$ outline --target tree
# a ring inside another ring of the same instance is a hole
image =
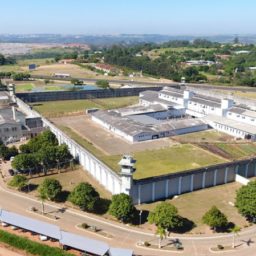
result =
[[[40,166],[38,157],[34,154],[20,154],[16,156],[15,156],[13,161],[12,162],[12,167],[17,170],[30,171],[38,169],[39,166],[39,164]]]
[[[15,187],[19,190],[20,190],[26,186],[27,186],[28,182],[28,179],[23,175],[15,175],[8,184],[13,187]]]
[[[238,209],[238,210],[243,216],[247,217],[252,220],[256,218],[256,181],[250,181],[246,186],[242,186],[236,193],[236,195],[235,204]]]
[[[217,228],[221,228],[226,227],[228,223],[227,218],[216,206],[213,206],[210,210],[205,213],[202,219],[204,224],[206,224],[208,225],[215,230]]]
[[[43,165],[44,170],[46,171],[50,168],[56,166],[56,152],[57,148],[54,146],[47,145],[47,146],[41,148],[38,153],[38,156],[42,165]]]
[[[109,208],[109,213],[115,217],[123,222],[127,222],[131,221],[134,216],[135,211],[135,207],[133,205],[132,199],[129,195],[122,193],[121,194],[113,195],[112,197],[112,201]]]
[[[59,145],[56,149],[56,160],[58,164],[58,169],[61,166],[65,165],[66,163],[72,159],[72,155],[70,153],[67,145],[66,144],[63,144]]]
[[[110,88],[109,87],[109,82],[106,80],[97,80],[96,85],[104,89]]]
[[[82,182],[76,186],[70,194],[69,197],[69,201],[78,206],[84,211],[91,211],[95,210],[96,203],[99,199],[100,198],[98,192],[93,188],[91,184]]]
[[[235,248],[235,236],[237,236],[239,231],[242,229],[238,226],[234,226],[231,230],[233,234],[232,244],[232,248]]]
[[[163,203],[158,204],[154,210],[155,211],[150,212],[148,218],[149,223],[152,224],[154,223],[158,228],[169,229],[174,229],[183,225],[181,218],[179,217],[177,208],[171,204],[166,202],[161,202]]]
[[[40,185],[38,189],[39,195],[40,193],[40,198],[47,198],[47,199],[52,201],[56,200],[57,197],[60,193],[62,189],[62,187],[59,181],[55,179],[46,178]]]
[[[159,226],[158,228],[157,226],[157,229],[156,234],[159,235],[159,242],[158,247],[160,250],[161,246],[161,243],[164,237],[165,239],[166,237],[166,229],[164,229],[164,228]]]
[[[83,85],[83,81],[78,79],[71,79],[71,84],[76,85]]]
[[[18,153],[18,151],[16,147],[14,146],[13,146],[9,148],[5,145],[2,143],[0,143],[0,156],[5,160],[10,160],[10,158],[17,155]]]

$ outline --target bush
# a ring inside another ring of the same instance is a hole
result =
[[[219,250],[223,250],[224,248],[224,246],[222,245],[217,245],[217,247]]]
[[[19,189],[20,190],[26,186],[27,186],[28,181],[26,177],[23,175],[16,175],[9,181],[8,185]]]
[[[89,225],[86,223],[82,223],[81,226],[84,230],[85,229],[89,228]]]
[[[147,241],[145,241],[144,244],[144,246],[149,247],[151,244]]]

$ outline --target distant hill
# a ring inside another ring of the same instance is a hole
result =
[[[120,44],[129,45],[139,43],[161,43],[166,42],[172,40],[189,40],[191,41],[197,38],[201,38],[216,42],[225,43],[233,41],[235,35],[227,35],[205,36],[191,36],[187,35],[181,36],[163,35],[153,34],[131,34],[109,35],[71,35],[49,34],[42,34],[20,35],[11,35],[0,35],[0,42],[13,43],[62,43],[85,43],[90,45],[101,46],[109,46],[115,44]],[[254,35],[238,35],[240,43],[256,43],[256,34]]]

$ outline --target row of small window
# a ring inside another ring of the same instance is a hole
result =
[[[242,117],[242,119],[245,119],[246,117],[241,115],[241,116],[238,114],[237,113],[236,117]],[[250,121],[254,122],[256,120],[253,118],[251,118]],[[230,112],[227,114],[231,116],[233,114]]]
[[[13,127],[11,128],[6,128],[0,129],[0,133],[3,133],[1,132],[5,133],[10,131],[14,132],[17,131],[17,127]]]
[[[216,127],[223,129],[227,131],[229,131],[233,133],[244,135],[247,133],[244,132],[233,128],[223,125],[217,124]]]
[[[206,107],[210,108],[210,106],[204,105],[200,105],[200,107],[204,108],[208,108]],[[192,105],[197,106],[197,103],[194,102],[194,103],[191,101],[189,101],[189,104],[194,104]],[[216,109],[213,107],[211,107],[211,110],[213,111]]]

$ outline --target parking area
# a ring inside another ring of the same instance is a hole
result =
[[[132,143],[127,142],[121,138],[109,132],[92,121],[89,116],[85,115],[81,115],[77,116],[73,116],[57,118],[50,119],[58,126],[63,126],[68,127],[93,144],[107,155],[119,155],[127,153],[140,152],[140,151],[160,149],[166,148],[179,143],[175,142],[168,138],[165,138],[153,141],[148,141],[137,143],[132,144]]]

